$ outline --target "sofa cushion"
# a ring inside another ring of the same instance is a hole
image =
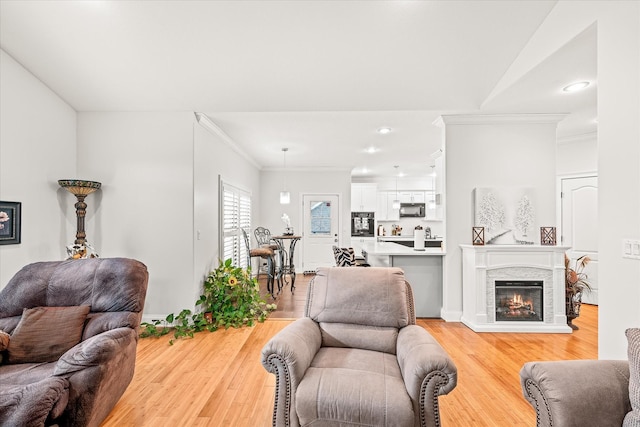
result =
[[[319,350],[297,388],[295,402],[296,410],[301,425],[342,425],[375,426],[383,425],[414,426],[414,415],[412,403],[405,387],[396,357],[386,353],[358,349],[336,348],[325,347]]]
[[[328,347],[350,347],[396,354],[396,347],[399,330],[397,328],[372,326],[354,324],[332,323],[321,322],[319,325],[321,331],[322,341],[322,345]]]
[[[8,363],[27,363],[50,362],[58,360],[61,355],[80,342],[82,335],[85,320],[90,309],[90,306],[72,306],[68,307],[37,307],[23,310],[22,317],[12,334],[8,352]]]
[[[628,340],[629,378],[629,396],[632,409],[624,418],[623,427],[640,427],[640,328],[631,328],[626,330],[626,335]]]

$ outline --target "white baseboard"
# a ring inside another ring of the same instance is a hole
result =
[[[449,322],[460,322],[462,317],[462,311],[448,311],[443,308],[441,310],[441,318],[446,321]]]

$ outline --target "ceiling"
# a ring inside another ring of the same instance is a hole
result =
[[[560,94],[561,87],[577,79],[596,82],[595,29],[584,32],[500,94],[489,96],[512,63],[555,5],[555,1],[154,1],[0,1],[0,47],[78,111],[192,111],[205,113],[264,170],[283,168],[283,147],[289,148],[286,159],[287,168],[347,169],[355,176],[392,176],[395,164],[408,176],[426,175],[433,160],[430,155],[441,147],[441,131],[431,123],[441,114],[474,113],[572,113],[560,124],[559,137],[595,132],[596,94],[595,84],[580,94]],[[383,136],[376,131],[382,127],[392,127],[392,132]],[[363,151],[371,146],[378,150],[371,155]]]

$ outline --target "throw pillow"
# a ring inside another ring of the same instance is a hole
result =
[[[628,341],[628,353],[630,377],[629,380],[629,394],[632,411],[627,414],[624,419],[623,427],[640,427],[640,328],[630,328],[625,331]]]
[[[336,263],[336,266],[341,267],[355,266],[355,253],[353,248],[340,248],[336,246],[333,246],[333,250]]]
[[[19,363],[28,363],[51,362],[57,361],[61,355],[81,341],[85,320],[90,310],[90,306],[70,306],[68,307],[39,307],[23,310],[22,317],[12,335],[8,351],[8,363],[12,364]]]

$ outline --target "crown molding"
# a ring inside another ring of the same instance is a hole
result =
[[[262,170],[261,165],[251,156],[244,150],[229,136],[208,117],[204,113],[196,112],[194,114],[198,123],[215,136],[219,137],[225,144],[259,170]]]
[[[540,113],[536,114],[475,114],[453,115],[443,115],[437,118],[432,124],[441,127],[444,125],[468,125],[501,124],[549,124],[554,123],[556,124],[566,118],[568,114],[553,114]]]

